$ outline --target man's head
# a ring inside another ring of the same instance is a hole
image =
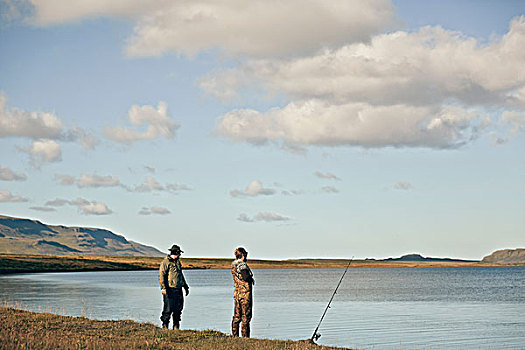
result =
[[[243,247],[239,247],[234,250],[234,254],[237,260],[238,259],[244,259],[244,261],[247,257],[248,253]]]
[[[181,249],[178,245],[174,245],[168,250],[170,251],[170,255],[177,257],[180,256],[181,252],[182,254],[183,252]]]

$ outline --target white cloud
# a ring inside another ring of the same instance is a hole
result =
[[[249,60],[240,66],[223,72],[216,72],[211,77],[218,82],[217,87],[223,90],[225,85],[231,89],[247,80],[263,83],[269,90],[285,93],[294,100],[322,99],[340,104],[355,102],[386,105],[409,104],[415,105],[439,103],[452,100],[468,105],[513,104],[525,106],[523,95],[525,80],[524,74],[515,74],[524,68],[525,54],[521,44],[525,39],[525,16],[512,20],[508,34],[484,46],[472,38],[463,37],[459,32],[448,31],[438,27],[425,27],[416,32],[410,33],[401,31],[374,36],[369,44],[360,43],[348,45],[332,50],[328,50],[316,55],[291,59],[271,59]]]
[[[321,188],[323,192],[328,193],[333,193],[333,194],[341,192],[335,187],[333,186],[325,186]]]
[[[230,191],[230,195],[233,197],[244,197],[246,196],[253,197],[261,195],[271,195],[275,194],[276,190],[268,188],[264,188],[260,180],[254,180],[247,186],[245,190],[234,190]]]
[[[64,174],[55,174],[54,179],[61,185],[66,186],[73,185],[75,182],[75,177],[73,176],[68,175]]]
[[[448,31],[438,27],[426,27],[414,33],[397,32],[375,36],[370,43],[351,44],[315,55],[289,59],[269,59],[247,60],[237,67],[210,75],[213,84],[202,83],[209,93],[215,94],[213,87],[220,87],[219,96],[226,90],[234,90],[247,86],[265,86],[268,92],[284,94],[292,100],[286,106],[261,112],[250,109],[234,110],[218,118],[216,131],[229,139],[251,143],[257,145],[274,142],[285,148],[293,147],[353,145],[367,147],[415,147],[444,148],[459,147],[485,133],[489,122],[488,115],[478,112],[490,109],[494,125],[501,123],[501,114],[510,109],[521,114],[525,109],[525,54],[521,43],[525,42],[525,17],[513,19],[508,33],[500,39],[484,44],[455,32]]]
[[[34,16],[31,21],[38,25],[50,25],[103,16],[114,16],[136,19],[136,24],[133,35],[128,41],[127,53],[132,56],[150,56],[159,55],[170,51],[191,56],[203,51],[218,49],[226,53],[235,55],[262,56],[290,54],[316,51],[320,48],[336,46],[349,42],[367,40],[370,36],[392,26],[395,19],[394,8],[390,0],[333,0],[329,1],[317,0],[289,0],[285,1],[273,0],[261,1],[217,0],[181,0],[177,1],[159,0],[77,0],[74,7],[65,2],[54,0],[30,0],[34,7]]]
[[[16,172],[6,167],[4,167],[0,165],[0,180],[7,181],[25,181],[27,178],[25,174],[23,173]]]
[[[276,108],[263,114],[253,110],[239,110],[228,113],[220,118],[217,130],[223,135],[236,141],[245,141],[256,145],[274,142],[296,145],[318,145],[323,146],[354,145],[366,147],[381,147],[392,146],[396,147],[413,146],[440,148],[458,147],[479,136],[481,130],[487,126],[488,116],[479,114],[474,110],[469,110],[458,107],[420,107],[404,105],[388,106],[376,106],[359,103],[352,103],[344,105],[335,105],[319,100],[312,100],[301,103],[291,103],[282,109]]]
[[[189,191],[193,189],[187,185],[181,184],[169,184],[163,185],[158,182],[155,178],[149,176],[145,178],[143,183],[139,185],[131,186],[124,186],[128,191],[133,192],[146,192],[161,191],[165,191],[175,193],[182,191]]]
[[[143,140],[152,140],[161,137],[172,140],[175,134],[175,130],[179,128],[179,125],[169,118],[167,114],[167,104],[163,102],[159,102],[157,108],[147,105],[141,106],[133,105],[128,113],[129,120],[134,127],[146,126],[146,130],[141,132],[130,128],[112,127],[106,127],[104,131],[106,137],[114,141],[129,144]]]
[[[514,134],[519,132],[525,130],[525,111],[520,112],[514,111],[505,111],[502,115],[501,119],[503,123],[510,125],[512,130],[510,131]]]
[[[238,221],[247,222],[257,222],[261,221],[268,222],[276,222],[287,221],[292,220],[288,217],[278,214],[270,212],[258,212],[254,217],[250,218],[247,214],[243,213],[241,213],[237,219]]]
[[[13,195],[9,190],[0,190],[0,202],[26,202],[29,200],[28,199],[17,195]]]
[[[120,181],[118,178],[110,176],[101,176],[96,174],[90,175],[86,174],[82,174],[79,179],[76,180],[77,185],[79,188],[92,187],[114,187],[120,185]]]
[[[29,138],[34,140],[34,142],[50,142],[50,140],[60,140],[80,143],[86,150],[93,149],[98,141],[95,137],[85,130],[75,126],[68,130],[65,129],[62,122],[54,113],[36,112],[32,112],[7,107],[7,99],[1,91],[0,93],[0,138],[5,137],[12,137]]]
[[[45,207],[34,206],[29,208],[36,211],[47,212],[53,212],[57,210],[55,208]]]
[[[154,206],[154,207],[149,208],[145,207],[140,210],[138,214],[141,215],[148,215],[155,214],[162,215],[166,215],[171,213],[167,208]]]
[[[414,187],[413,186],[410,182],[404,181],[398,181],[394,186],[395,189],[402,190],[410,190]]]
[[[283,190],[282,189],[281,194],[287,196],[295,195],[299,195],[304,194],[304,191],[302,190]]]
[[[77,198],[76,200],[68,202],[71,205],[76,206],[81,213],[85,215],[108,215],[114,212],[110,209],[109,209],[105,203],[94,201],[89,201],[85,199],[81,198]]]
[[[54,200],[48,201],[44,204],[47,206],[62,206],[66,204],[70,204],[70,201],[69,201],[65,199],[57,198]]]
[[[20,150],[29,154],[31,161],[34,166],[39,167],[46,163],[56,162],[61,161],[62,157],[61,146],[54,140],[43,139],[33,141],[32,147],[20,147]]]
[[[53,113],[29,112],[13,108],[12,109],[7,107],[7,99],[0,91],[0,137],[26,137],[34,139],[50,139],[59,138],[61,134],[63,126],[61,121]]]
[[[340,180],[335,174],[329,172],[323,173],[316,171],[314,175],[319,178],[323,179]]]

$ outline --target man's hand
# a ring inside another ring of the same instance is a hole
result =
[[[188,296],[189,292],[189,286],[186,286],[184,287],[185,291],[185,295]]]
[[[166,295],[167,294],[166,289],[162,289],[161,292],[162,295]]]

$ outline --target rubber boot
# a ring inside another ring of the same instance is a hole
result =
[[[232,321],[232,336],[237,337],[239,337],[239,322]]]
[[[250,324],[248,323],[244,323],[243,321],[242,326],[242,337],[250,338]]]

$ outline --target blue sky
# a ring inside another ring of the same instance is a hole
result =
[[[0,1],[0,214],[38,219],[45,223],[106,228],[133,240],[165,249],[178,242],[189,256],[229,257],[234,247],[244,245],[254,258],[336,257],[390,257],[408,253],[478,259],[497,249],[524,247],[525,228],[525,133],[525,7],[522,1],[277,1],[256,2],[218,1],[117,1],[78,0],[76,8],[57,1]]]

